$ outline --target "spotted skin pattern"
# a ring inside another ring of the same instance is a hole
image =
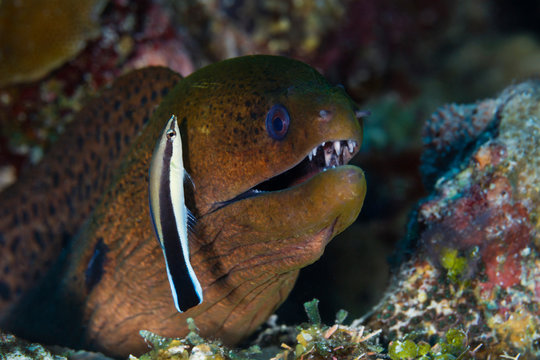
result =
[[[27,290],[43,277],[57,257],[62,247],[75,234],[110,184],[115,170],[120,164],[135,136],[143,130],[155,109],[169,90],[180,80],[181,76],[165,68],[149,68],[123,77],[115,83],[114,89],[105,90],[101,97],[90,102],[68,127],[57,143],[38,165],[24,170],[17,183],[0,193],[0,254],[0,320],[9,312],[10,306]]]

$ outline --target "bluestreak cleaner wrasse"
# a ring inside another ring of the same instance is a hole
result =
[[[183,337],[189,332],[186,319],[193,318],[202,336],[216,337],[231,346],[257,329],[286,298],[295,283],[300,269],[318,260],[329,241],[357,219],[367,189],[362,169],[347,163],[358,152],[362,139],[362,112],[341,87],[334,86],[310,66],[289,58],[259,55],[229,59],[205,67],[184,78],[165,68],[143,68],[122,77],[83,108],[39,164],[21,175],[19,182],[0,194],[0,327],[32,340],[97,350],[118,357],[141,354],[149,349],[138,333],[142,328],[168,337]],[[155,238],[148,202],[149,170],[155,146],[171,113],[177,116],[182,138],[183,166],[197,186],[184,194],[186,204],[198,220],[188,239],[189,259],[205,299],[181,314],[176,310],[161,247]]]
[[[179,312],[183,312],[203,302],[203,296],[201,286],[194,272],[189,260],[188,235],[188,217],[193,217],[185,205],[184,188],[184,182],[187,177],[183,164],[182,151],[182,142],[176,115],[172,115],[168,121],[158,141],[152,157],[149,176],[149,189],[150,213],[155,232],[164,254],[168,277],[175,305]]]

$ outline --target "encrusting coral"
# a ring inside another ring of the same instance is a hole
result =
[[[56,346],[47,347],[40,344],[29,342],[9,333],[5,333],[0,330],[0,360],[85,360],[114,360],[99,353],[83,351],[81,350],[78,351]]]
[[[54,0],[48,1],[24,0],[20,1],[8,0],[0,2],[0,87],[9,84],[20,82],[26,82],[38,79],[70,59],[82,50],[87,41],[99,35],[99,16],[105,5],[107,0],[94,0],[72,1]]]
[[[540,179],[540,80],[532,80],[507,88],[498,98],[485,100],[473,105],[448,105],[437,111],[426,124],[424,163],[429,184],[434,184],[433,194],[420,204],[415,219],[411,220],[410,236],[418,238],[418,248],[410,261],[403,265],[386,297],[378,306],[367,325],[382,329],[387,340],[397,340],[411,333],[421,334],[430,339],[441,339],[449,329],[463,330],[468,336],[470,349],[475,349],[475,358],[482,359],[505,354],[521,354],[520,359],[537,359],[540,354],[540,259],[538,255],[539,237]]]
[[[0,359],[3,360],[11,359],[30,360],[34,359],[53,360],[65,360],[67,357],[50,354],[50,352],[41,345],[29,343],[19,339],[13,335],[0,332]]]

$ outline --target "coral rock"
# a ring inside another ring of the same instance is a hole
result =
[[[25,341],[21,340],[10,334],[0,332],[0,358],[5,359],[10,359],[31,360],[35,359],[50,360],[65,360],[65,357],[52,354],[42,346],[38,344],[32,344]]]
[[[540,176],[540,80],[531,80],[508,88],[498,98],[485,100],[472,105],[447,105],[435,112],[428,121],[424,134],[423,174],[434,187],[432,194],[421,203],[411,224],[418,243],[417,251],[395,277],[388,294],[368,322],[371,327],[384,329],[387,340],[398,340],[411,332],[441,339],[449,329],[461,329],[467,333],[470,350],[481,344],[474,355],[478,360],[503,354],[521,355],[520,359],[537,359],[540,355],[539,341],[540,337],[540,284],[539,229],[540,188],[537,183]]]
[[[32,81],[38,79],[70,59],[83,49],[86,41],[99,36],[99,16],[105,5],[105,0],[64,1],[58,0],[44,1],[29,0],[19,1],[7,0],[0,3],[0,86],[12,83]]]

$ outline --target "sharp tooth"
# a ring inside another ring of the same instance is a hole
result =
[[[325,152],[324,154],[326,167],[328,167],[330,163],[332,157],[332,153],[327,153]]]
[[[316,156],[317,151],[317,147],[315,147],[312,151],[312,155],[315,156]]]
[[[333,146],[335,150],[335,151],[338,156],[341,155],[341,145],[340,141],[335,141],[333,144]]]
[[[323,142],[322,145],[322,147],[324,147],[326,143],[327,142]]]
[[[311,151],[308,155],[309,161],[312,161],[312,153]]]
[[[348,140],[348,147],[349,153],[352,153],[354,150],[354,141],[352,140]]]

